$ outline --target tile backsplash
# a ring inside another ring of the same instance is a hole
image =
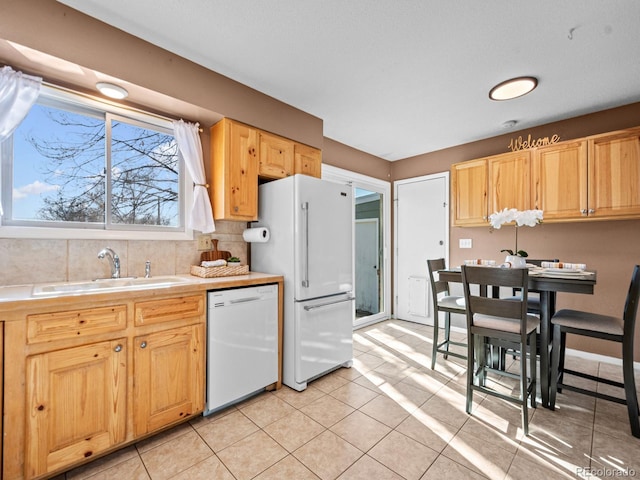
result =
[[[98,259],[98,252],[107,246],[113,249],[121,260],[121,276],[144,276],[146,260],[151,261],[151,276],[189,273],[190,265],[199,263],[200,253],[197,249],[197,241],[137,240],[85,240],[0,238],[0,286],[63,281],[83,281],[98,278],[106,278],[110,276],[110,267],[107,259]],[[230,251],[232,255],[237,256],[245,263],[247,259],[247,246],[242,237],[242,232],[246,227],[246,223],[226,221],[216,221],[216,230],[211,237],[218,240],[218,249]]]

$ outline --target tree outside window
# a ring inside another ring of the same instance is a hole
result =
[[[180,204],[181,178],[178,148],[170,127],[163,127],[154,122],[146,122],[143,114],[137,114],[131,117],[85,105],[48,98],[45,92],[13,135],[2,147],[2,198],[5,209],[3,224],[9,225],[70,226],[88,228],[183,228]]]

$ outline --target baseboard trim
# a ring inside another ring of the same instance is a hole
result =
[[[566,355],[571,355],[571,356],[587,360],[597,361],[599,362],[622,366],[622,359],[614,357],[599,354],[572,349],[566,349]],[[634,362],[634,369],[640,369],[640,362]]]

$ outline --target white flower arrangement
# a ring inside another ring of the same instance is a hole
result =
[[[524,257],[528,256],[527,252],[523,250],[518,250],[517,243],[517,239],[518,227],[523,226],[533,227],[542,222],[543,218],[543,210],[528,210],[520,211],[516,209],[508,209],[506,208],[500,212],[496,212],[489,216],[489,221],[491,225],[491,229],[500,229],[502,225],[515,222],[515,250],[504,249],[500,252],[505,252],[509,254]]]

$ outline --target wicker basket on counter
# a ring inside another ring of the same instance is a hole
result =
[[[191,275],[206,278],[221,277],[239,275],[244,275],[249,273],[249,266],[247,265],[228,266],[204,267],[196,265],[192,265],[190,271]]]

